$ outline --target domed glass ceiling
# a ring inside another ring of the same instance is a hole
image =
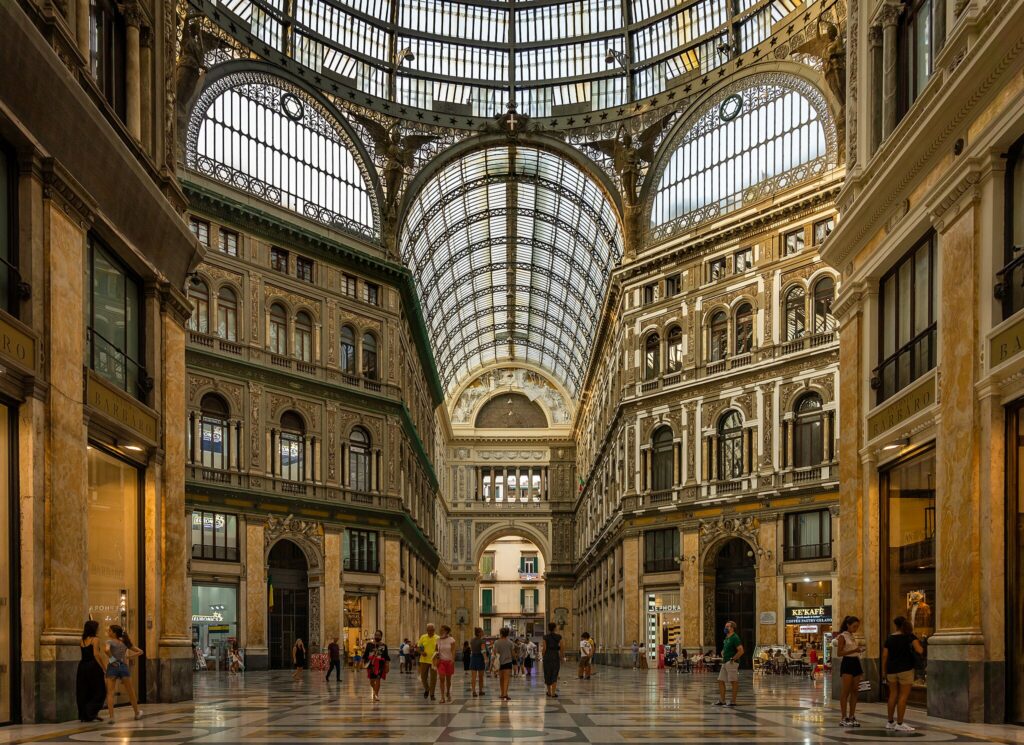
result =
[[[468,3],[451,0],[191,0],[225,24],[252,37],[251,46],[283,53],[326,80],[411,107],[457,115],[488,116],[502,113],[513,100],[519,112],[536,117],[577,113],[614,107],[655,95],[677,83],[702,74],[767,39],[775,23],[814,0],[476,0]]]

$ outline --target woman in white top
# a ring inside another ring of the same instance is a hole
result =
[[[860,658],[866,648],[858,643],[854,635],[859,628],[860,622],[857,617],[848,616],[843,619],[837,641],[837,656],[841,658],[840,670],[841,682],[840,706],[841,710],[841,727],[861,727],[855,716],[858,697],[859,684],[864,676]]]

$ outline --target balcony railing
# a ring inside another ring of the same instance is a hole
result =
[[[832,554],[831,550],[832,544],[830,543],[790,545],[784,546],[784,561],[814,560],[821,559],[830,558]]]
[[[493,604],[489,605],[483,605],[481,608],[481,615],[494,615],[498,614],[498,607]]]
[[[493,571],[483,572],[481,574],[481,582],[491,582],[496,581],[496,572],[492,570]]]

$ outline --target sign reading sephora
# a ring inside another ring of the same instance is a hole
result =
[[[816,607],[791,607],[786,609],[786,624],[832,624],[832,606],[825,605]]]

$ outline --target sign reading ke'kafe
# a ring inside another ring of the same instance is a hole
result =
[[[786,609],[786,624],[792,625],[809,624],[832,624],[832,607],[828,605],[813,607],[791,607]]]

